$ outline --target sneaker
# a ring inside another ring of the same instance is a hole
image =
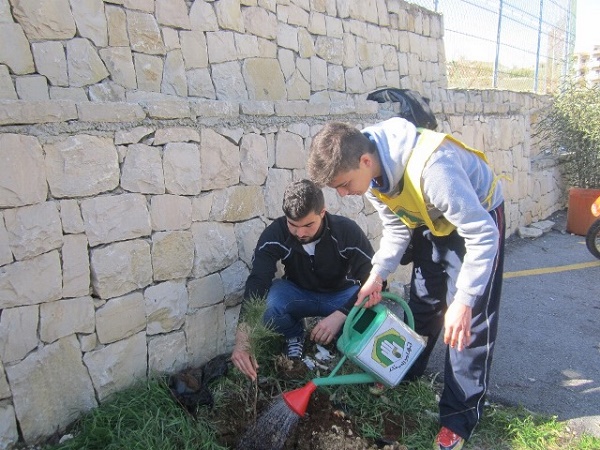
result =
[[[294,337],[286,340],[286,356],[290,359],[301,359],[303,354],[304,338],[302,337]]]
[[[434,450],[458,450],[462,449],[465,442],[465,440],[451,430],[445,427],[442,427],[439,432],[433,446]]]

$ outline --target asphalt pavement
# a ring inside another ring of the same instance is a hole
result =
[[[561,211],[548,218],[555,223],[553,229],[540,237],[523,239],[515,235],[507,240],[505,270],[499,328],[490,381],[489,399],[494,402],[512,406],[521,405],[533,412],[556,416],[559,421],[566,421],[575,432],[584,432],[600,437],[600,260],[595,259],[587,250],[584,237],[565,233],[566,211]],[[442,372],[444,349],[443,343],[438,342],[427,371]]]

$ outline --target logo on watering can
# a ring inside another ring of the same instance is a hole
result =
[[[392,328],[387,331],[375,337],[372,352],[372,359],[381,365],[386,368],[407,359],[411,351],[405,352],[406,340],[397,330]],[[404,365],[404,361],[401,365]]]

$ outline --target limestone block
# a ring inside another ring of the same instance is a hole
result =
[[[153,13],[155,9],[155,0],[123,0],[123,4],[125,8],[130,9]]]
[[[273,102],[267,101],[248,101],[240,103],[240,112],[246,115],[266,116],[270,116],[274,114],[274,106]],[[243,172],[243,166],[242,169]]]
[[[188,87],[188,95],[192,97],[200,97],[210,99],[216,99],[216,94],[211,75],[208,69],[193,69],[186,72]]]
[[[181,49],[181,46],[178,32],[175,28],[162,27],[161,31],[162,31],[163,40],[166,52],[177,49]]]
[[[285,188],[292,182],[292,173],[290,170],[270,168],[269,170],[265,187],[265,201],[267,213],[267,218],[274,219],[282,215],[282,201]]]
[[[193,235],[195,250],[195,256],[193,270],[193,276],[198,278],[225,268],[234,262],[238,257],[238,250],[235,238],[233,224],[213,222],[197,222],[192,224],[191,230]]]
[[[120,297],[112,298],[104,305],[96,310],[96,331],[99,342],[103,344],[112,343],[131,336],[143,330],[146,326],[146,316],[144,312],[144,295],[140,292],[136,292]]]
[[[266,178],[268,167],[267,144],[265,137],[255,133],[250,133],[243,137],[240,144],[240,165],[241,169],[240,176],[240,181],[247,185],[255,185],[259,186],[263,184]]]
[[[45,202],[39,204],[12,209],[4,210],[4,216],[9,242],[12,252],[17,260],[27,259],[61,247],[63,243],[62,227],[56,202]]]
[[[138,143],[145,138],[154,132],[154,128],[143,126],[130,129],[120,130],[115,133],[115,145],[134,144]]]
[[[193,115],[200,117],[235,117],[239,116],[239,107],[238,103],[228,101],[216,100],[195,100],[190,102],[190,107]],[[241,80],[241,73],[240,78]]]
[[[344,43],[342,39],[325,36],[318,36],[315,43],[315,49],[316,55],[331,64],[341,65],[344,60]]]
[[[63,297],[74,297],[87,295],[90,290],[90,274],[88,248],[88,242],[86,236],[81,234],[79,235],[69,235],[64,237],[64,244],[62,249],[63,271]]]
[[[10,22],[10,23],[14,22],[14,20],[11,13],[10,5],[8,0],[0,0],[0,22]]]
[[[163,69],[163,59],[159,57],[137,53],[134,56],[134,64],[137,80],[138,89],[151,92],[160,92]]]
[[[280,22],[278,27],[277,34],[277,46],[290,49],[296,52],[299,50],[298,45],[298,30],[297,28]]]
[[[310,84],[302,75],[298,70],[292,76],[286,83],[287,96],[290,101],[297,100],[308,100],[310,97]]]
[[[286,98],[286,91],[283,73],[277,59],[258,58],[251,58],[244,61],[243,68],[244,78],[248,87],[248,93],[251,100],[278,100]]]
[[[13,256],[9,244],[9,240],[7,231],[4,222],[3,215],[0,211],[0,266],[13,262]]]
[[[35,72],[35,68],[29,44],[21,27],[19,24],[7,22],[0,22],[0,42],[10,42],[10,45],[0,45],[0,64],[6,64],[12,73],[17,74],[26,74]]]
[[[79,333],[78,337],[82,352],[88,352],[94,350],[98,345],[97,335],[94,333],[84,335]]]
[[[115,243],[107,246],[91,250],[92,283],[95,291],[100,298],[106,299],[126,294],[135,290],[143,288],[152,283],[152,272],[150,250],[149,244],[142,239]]]
[[[150,218],[144,195],[130,193],[111,196],[96,197],[83,200],[81,204],[82,215],[84,220],[86,235],[92,247],[102,244],[125,240],[150,235],[151,231]]]
[[[56,250],[30,259],[6,265],[0,268],[0,309],[18,306],[30,305],[57,300],[62,297],[62,275],[59,255]]]
[[[209,186],[213,189],[219,189],[238,184],[240,173],[240,153],[237,146],[224,137],[210,129],[204,129],[201,134],[200,159],[202,169],[201,174],[202,186]]]
[[[75,38],[67,41],[67,63],[69,78],[69,83],[71,86],[78,87],[88,86],[96,83],[109,76],[109,73],[94,47],[92,45],[89,40],[82,38]]]
[[[187,366],[187,354],[186,341],[184,332],[180,331],[162,335],[154,336],[148,339],[148,368],[150,373],[167,374],[172,374],[184,370]]]
[[[208,52],[206,39],[203,32],[195,31],[180,31],[181,47],[186,70],[202,68],[208,68]]]
[[[225,309],[223,303],[197,310],[187,316],[186,323],[184,329],[187,339],[187,346],[189,354],[189,363],[191,367],[200,366],[204,364],[214,357],[222,353],[225,348],[225,319],[224,315]]]
[[[222,190],[214,191],[213,205],[210,216],[211,220],[229,222],[238,222],[262,215],[265,210],[261,186],[235,186]]]
[[[29,40],[33,41],[56,40],[65,40],[73,38],[76,32],[76,26],[71,11],[69,0],[22,0],[18,1],[11,1],[13,8],[13,15],[22,27]]]
[[[0,65],[0,99],[16,100],[18,97],[9,72],[7,66],[3,65]]]
[[[328,82],[327,75],[327,65],[326,61],[316,56],[310,58],[311,68],[311,90],[314,91],[326,90]],[[359,71],[358,67],[355,69]]]
[[[181,29],[191,29],[191,24],[188,13],[188,8],[184,0],[156,0],[155,5],[155,13],[159,24]]]
[[[215,10],[219,26],[224,29],[234,30],[241,33],[245,33],[244,23],[242,18],[240,0],[221,0],[215,3]]]
[[[85,354],[83,360],[89,371],[95,390],[100,401],[104,400],[111,395],[130,387],[141,380],[145,379],[147,368],[147,350],[145,332],[140,332],[130,337]]]
[[[67,63],[64,46],[59,42],[53,41],[47,41],[43,42],[33,42],[31,46],[37,72],[45,76],[52,85],[57,86],[68,86]]]
[[[162,100],[151,100],[146,103],[145,108],[149,117],[159,119],[176,119],[189,118],[191,117],[190,106],[186,100],[175,97],[169,95],[165,95],[166,99]]]
[[[128,34],[132,51],[153,55],[163,55],[166,51],[162,38],[159,27],[154,16],[150,14],[127,9],[126,13]]]
[[[192,219],[194,222],[199,221],[208,221],[212,204],[213,192],[208,192],[200,196],[192,198]]]
[[[158,146],[173,142],[200,142],[200,135],[198,131],[192,128],[184,127],[172,127],[168,128],[163,128],[156,130],[153,142],[153,145]]]
[[[238,58],[243,59],[256,57],[260,57],[260,49],[258,43],[258,38],[255,36],[244,34],[235,34],[235,43],[238,53]]]
[[[260,235],[265,230],[265,225],[263,221],[258,218],[242,222],[235,225],[235,232],[236,240],[238,243],[239,253],[240,259],[246,263],[250,267],[252,264],[252,258],[256,244]]]
[[[152,240],[152,263],[155,281],[185,278],[189,276],[193,267],[194,255],[194,240],[191,232],[187,231],[170,231],[154,233]]]
[[[111,139],[87,135],[76,135],[56,143],[46,145],[44,149],[46,153],[45,163],[48,182],[53,197],[80,197],[94,195],[111,190],[117,187],[119,183],[119,174],[118,155],[115,147]]]
[[[10,367],[6,367],[7,376],[11,381],[11,387],[16,414],[24,440],[28,442],[34,442],[51,435],[58,429],[64,429],[80,416],[97,406],[93,388],[88,372],[82,363],[81,353],[77,339],[74,334],[37,350],[21,362]]]
[[[136,75],[133,63],[131,50],[127,47],[111,47],[100,49],[99,53],[110,74],[113,81],[127,89],[135,89],[137,85]]]
[[[150,212],[152,229],[156,231],[163,231],[184,230],[190,228],[192,221],[192,201],[188,197],[172,195],[158,195],[152,197],[151,201]]]
[[[105,12],[107,21],[108,39],[110,47],[130,47],[129,38],[127,34],[127,20],[125,11],[120,7],[105,4]]]
[[[302,138],[296,134],[285,131],[279,131],[276,136],[276,166],[279,168],[286,168],[291,169],[295,168],[299,169],[305,167],[307,157],[307,153],[304,147],[304,143]]]
[[[64,122],[77,118],[77,111],[73,102],[63,101],[58,102],[44,101],[35,102],[29,101],[17,101],[5,100],[0,102],[0,125],[33,124],[38,124],[56,122]]]
[[[196,1],[191,5],[189,16],[192,29],[196,31],[217,31],[219,28],[215,11],[212,6],[212,2]]]
[[[145,307],[147,322],[147,334],[152,335],[166,333],[179,329],[184,324],[187,308],[188,310],[188,294],[184,280],[179,281],[169,281],[152,286],[146,289],[144,293]]]
[[[121,186],[126,190],[133,192],[138,192],[148,194],[161,194],[165,192],[165,188],[161,153],[158,148],[142,144],[133,144],[128,146],[127,154],[122,167]]]
[[[201,173],[200,152],[196,143],[169,143],[164,146],[163,159],[165,186],[168,193],[180,195],[195,195],[200,193],[201,189]]]
[[[225,269],[220,273],[223,284],[225,297],[225,306],[231,306],[240,303],[242,299],[244,291],[246,279],[248,278],[249,272],[248,268],[244,262],[239,260]]]
[[[235,45],[234,33],[229,31],[219,31],[217,32],[210,32],[206,33],[206,39],[208,51],[208,59],[211,65],[230,61],[234,61],[238,59],[237,55],[238,55]]]
[[[225,314],[225,322],[226,348],[226,352],[230,352],[233,350],[235,343],[235,339],[240,309],[240,304],[226,309]]]
[[[243,20],[246,32],[266,39],[275,39],[277,36],[277,29],[278,25],[277,18],[274,14],[261,7],[252,6],[244,9],[242,13]]]
[[[242,72],[238,62],[227,62],[229,63],[216,64],[212,66],[212,77],[216,92],[217,99],[222,100],[246,100],[248,97],[248,93]]]
[[[64,234],[75,234],[84,232],[84,226],[79,206],[76,200],[67,199],[59,201],[60,209],[60,215]]]
[[[193,279],[188,282],[189,304],[189,309],[205,308],[203,307],[214,305],[222,302],[224,298],[224,289],[221,277],[218,273],[214,273],[205,277],[197,279]]]
[[[84,88],[68,88],[54,87],[50,86],[50,100],[69,100],[73,102],[83,102],[88,101],[88,98]],[[73,104],[73,108],[76,110]],[[75,115],[77,115],[76,111]]]
[[[103,0],[79,0],[77,1],[71,1],[71,6],[74,19],[80,36],[89,39],[98,47],[106,47],[108,44],[108,29]]]
[[[161,86],[161,92],[166,94],[179,96],[183,97],[187,97],[187,82],[183,57],[181,50],[177,49],[169,52],[167,54],[163,70],[163,74]]]
[[[8,134],[0,134],[0,158],[2,162],[0,166],[0,207],[13,207],[46,201],[47,191],[46,179],[44,167],[43,152],[37,138],[28,136],[6,133]]]
[[[37,305],[4,309],[0,319],[0,359],[7,364],[22,360],[26,355],[37,347],[38,343],[37,332],[39,317],[39,307]]]
[[[0,448],[9,448],[19,440],[19,437],[14,408],[12,404],[2,403],[0,406]]]
[[[333,90],[343,92],[345,92],[345,76],[343,67],[330,65],[328,68],[328,86],[329,90]]]
[[[40,305],[40,339],[46,343],[51,343],[61,338],[77,333],[85,333],[87,334],[95,332],[95,312],[93,299],[87,295],[82,297],[56,301]]]

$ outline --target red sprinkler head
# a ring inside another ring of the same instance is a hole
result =
[[[282,394],[283,399],[290,409],[298,415],[298,416],[303,417],[306,411],[308,403],[310,399],[311,394],[316,390],[317,386],[310,380],[304,387]]]

